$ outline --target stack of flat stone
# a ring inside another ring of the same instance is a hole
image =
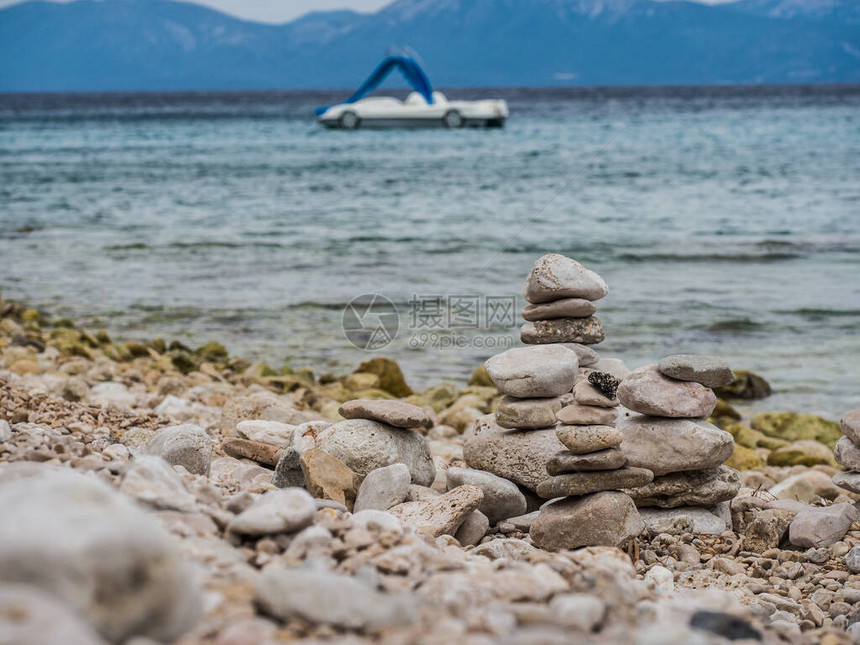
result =
[[[601,343],[605,335],[600,319],[593,315],[596,311],[595,302],[608,294],[608,288],[604,280],[596,273],[567,257],[552,253],[538,259],[526,281],[523,292],[524,298],[529,304],[524,307],[522,314],[526,322],[521,329],[521,340],[527,344],[571,343],[586,346]]]
[[[834,484],[850,492],[860,494],[860,408],[843,414],[840,425],[844,436],[837,441],[834,450],[834,456],[837,462],[848,471],[837,473],[833,478]]]
[[[721,464],[733,454],[733,436],[706,421],[716,406],[717,399],[711,388],[730,383],[734,377],[726,362],[716,356],[676,355],[662,359],[659,365],[651,365],[635,370],[623,380],[617,391],[619,402],[631,411],[641,413],[621,420],[617,425],[623,436],[621,450],[631,466],[649,469],[656,475],[651,483],[625,489],[638,506],[647,526],[649,519],[661,519],[665,512],[645,511],[643,507],[666,509],[688,509],[698,532],[721,532],[731,525],[727,522],[715,522],[713,517],[702,513],[703,507],[724,520],[729,517],[724,503],[736,496],[740,486],[740,477],[737,471]],[[679,510],[672,513],[677,518]]]

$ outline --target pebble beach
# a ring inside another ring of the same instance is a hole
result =
[[[475,366],[469,381],[423,386],[383,351],[370,353],[350,371],[301,369],[235,356],[217,341],[191,347],[172,338],[123,338],[7,300],[0,306],[0,643],[92,644],[425,643],[860,643],[860,411],[845,409],[841,420],[779,410],[742,414],[752,400],[761,411],[772,393],[767,379],[719,356],[666,352],[639,364],[606,350],[614,330],[601,321],[601,301],[615,286],[572,257],[551,253],[535,258],[519,289],[525,298],[518,344]]]

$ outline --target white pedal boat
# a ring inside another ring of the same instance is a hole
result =
[[[353,95],[343,103],[328,107],[317,108],[318,122],[327,127],[354,130],[361,128],[440,128],[455,129],[467,127],[503,127],[509,113],[507,103],[503,100],[449,101],[443,93],[432,90],[429,80],[417,62],[409,55],[388,56]],[[393,69],[399,69],[415,91],[410,94],[404,102],[391,97],[367,97],[385,78]]]

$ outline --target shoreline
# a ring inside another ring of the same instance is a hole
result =
[[[427,537],[375,515],[373,521],[349,513],[343,504],[318,497],[300,531],[272,536],[237,533],[237,521],[256,501],[300,490],[272,486],[286,446],[278,432],[306,427],[314,434],[339,417],[339,405],[353,398],[399,400],[419,405],[432,419],[432,427],[415,430],[425,437],[437,474],[426,495],[445,493],[444,472],[464,465],[463,443],[494,409],[501,395],[481,367],[464,386],[440,384],[415,393],[395,361],[374,355],[350,374],[314,374],[310,368],[278,369],[231,355],[217,342],[194,348],[161,339],[115,342],[104,332],[81,329],[68,320],[48,321],[39,312],[0,300],[0,434],[8,421],[9,435],[0,437],[0,485],[10,476],[25,491],[37,467],[81,475],[63,484],[73,488],[97,481],[131,500],[170,535],[181,559],[194,568],[205,599],[171,588],[176,602],[161,612],[187,611],[197,617],[163,638],[183,645],[278,641],[397,642],[567,642],[573,632],[596,643],[617,642],[636,629],[645,642],[687,641],[723,642],[729,632],[768,642],[848,643],[849,616],[860,608],[860,580],[846,568],[845,555],[860,543],[858,530],[826,547],[803,549],[738,533],[705,534],[664,522],[672,513],[656,510],[661,520],[622,550],[603,546],[552,553],[535,547],[520,520],[497,523],[471,545],[464,534]],[[797,454],[797,435],[835,441],[838,423],[782,413],[746,424],[726,401],[720,402],[712,420],[735,436],[735,453],[726,464],[741,470],[741,494],[722,510],[734,521],[773,503],[854,504],[860,497],[838,490],[829,479],[837,471],[828,444]],[[200,429],[212,446],[202,475],[191,464],[160,472],[143,452],[155,436],[177,426]],[[767,386],[751,374],[734,386],[760,393]],[[793,465],[765,464],[774,453],[784,453]],[[412,621],[405,625],[401,617],[378,606],[394,606]],[[272,571],[283,564],[292,572],[276,580]],[[340,586],[356,584],[349,599],[338,593]],[[123,620],[123,610],[114,608],[108,622]],[[343,578],[365,567],[367,576]],[[540,502],[531,495],[529,513]],[[293,598],[293,587],[309,595]]]

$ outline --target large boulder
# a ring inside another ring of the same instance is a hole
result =
[[[505,430],[495,426],[467,440],[463,448],[464,459],[470,468],[486,471],[515,483],[532,491],[547,477],[546,465],[548,461],[565,447],[559,440],[554,429],[524,431],[518,430]]]
[[[429,486],[435,478],[435,469],[427,441],[422,435],[410,430],[399,429],[376,421],[360,419],[351,419],[334,424],[323,430],[317,435],[317,447],[338,459],[358,475],[362,477],[379,468],[396,463],[403,463],[409,468],[413,483],[424,486]]]
[[[683,418],[696,417],[707,418],[713,411],[717,402],[716,395],[708,388],[698,383],[690,381],[682,381],[665,376],[656,365],[649,365],[635,370],[623,380],[618,388],[617,397],[623,406],[633,411],[653,416]]]
[[[633,416],[619,421],[617,427],[625,436],[620,448],[627,458],[629,465],[650,469],[658,476],[676,472],[716,468],[732,455],[734,443],[730,434],[703,420],[658,418],[646,416]]]
[[[200,613],[202,598],[184,557],[176,548],[171,538],[156,520],[102,482],[73,472],[43,467],[43,472],[0,484],[0,581],[33,585],[51,593],[82,614],[105,639],[112,642],[122,642],[134,636],[143,636],[166,642],[175,640],[193,626]]]

